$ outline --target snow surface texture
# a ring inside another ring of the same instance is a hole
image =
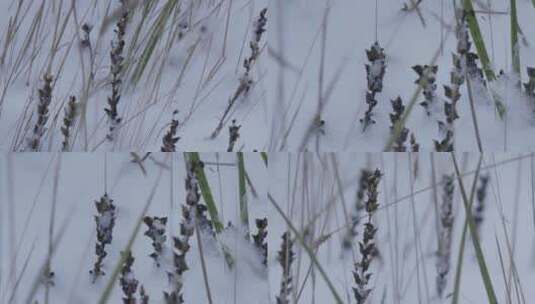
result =
[[[239,85],[244,73],[243,60],[251,55],[249,42],[256,37],[255,23],[263,9],[267,7],[267,0],[181,1],[129,1],[140,5],[134,11],[130,10],[125,32],[121,62],[117,116],[110,120],[106,115],[105,108],[109,108],[108,99],[112,94],[112,82],[110,52],[118,46],[116,20],[103,29],[103,23],[107,17],[121,8],[121,1],[82,0],[70,1],[22,1],[0,0],[1,57],[4,61],[0,66],[0,150],[24,150],[37,118],[38,90],[43,87],[44,76],[48,69],[54,78],[52,96],[40,151],[61,151],[62,136],[61,131],[65,109],[70,96],[75,96],[79,103],[69,150],[78,151],[126,151],[135,150],[160,151],[163,137],[173,118],[179,120],[177,151],[227,151],[230,123],[234,118],[242,127],[235,148],[250,151],[263,149],[266,141],[265,131],[267,123],[264,78],[266,71],[263,49],[267,42],[265,33],[258,43],[260,53],[247,77],[252,82],[246,94],[241,94],[232,107],[217,138],[209,139]],[[139,81],[134,81],[137,69],[143,61],[152,41],[156,42],[154,50]],[[112,142],[105,139],[112,124],[115,130],[109,136],[118,138]],[[87,41],[84,25],[92,28]],[[161,36],[152,35],[161,28]],[[169,17],[160,18],[169,10]],[[57,44],[57,53],[50,51]]]
[[[362,241],[363,225],[367,218],[365,209],[360,211],[361,221],[358,226],[350,250],[342,250],[342,241],[349,226],[348,221],[354,211],[361,168],[380,169],[383,175],[379,184],[378,209],[374,216],[373,223],[377,229],[376,242],[380,255],[371,262],[370,271],[372,275],[369,286],[372,290],[367,303],[450,303],[465,215],[458,182],[454,178],[453,209],[453,223],[450,264],[446,287],[442,299],[437,296],[437,213],[443,201],[443,184],[437,185],[437,203],[439,208],[435,210],[431,161],[435,164],[436,182],[440,183],[444,174],[454,174],[451,155],[434,153],[432,160],[429,154],[373,153],[324,153],[319,157],[313,153],[297,154],[277,154],[270,157],[269,178],[269,192],[287,217],[306,240],[344,303],[356,303],[352,288],[356,286],[352,272],[360,257],[358,241]],[[479,229],[480,241],[498,303],[506,303],[510,293],[513,303],[523,303],[514,291],[508,292],[504,281],[511,282],[511,251],[514,255],[514,262],[526,303],[535,298],[535,290],[526,286],[535,279],[533,238],[534,218],[532,211],[534,162],[530,155],[497,154],[484,156],[480,176],[489,176],[482,222]],[[296,239],[293,247],[296,257],[292,267],[293,285],[292,297],[298,294],[299,303],[335,303],[333,295],[317,267],[311,268],[311,260]],[[489,303],[484,287],[471,238],[467,234],[460,286],[459,303]],[[286,220],[273,208],[269,213],[270,226],[269,241],[271,295],[279,295],[282,269],[275,259],[281,247],[281,236],[287,229]],[[465,189],[469,192],[472,185],[479,154],[457,155]],[[504,269],[502,274],[501,257]]]
[[[436,121],[445,120],[443,104],[446,100],[443,85],[450,85],[450,73],[453,67],[452,54],[456,50],[455,25],[453,1],[417,1],[426,24],[424,28],[416,11],[407,12],[400,10],[408,0],[378,0],[377,38],[376,36],[375,1],[332,0],[271,1],[271,25],[268,32],[270,60],[267,84],[272,121],[269,145],[271,150],[368,151],[383,151],[391,133],[389,114],[393,112],[390,101],[400,95],[404,104],[408,104],[417,87],[414,81],[418,78],[411,66],[429,64],[438,51],[437,65],[436,94],[439,101],[430,117],[419,103],[425,100],[421,92],[406,124],[423,150],[434,150],[433,140],[443,139]],[[510,1],[473,1],[484,40],[495,72],[504,71],[505,76],[487,86],[496,92],[507,109],[507,115],[501,120],[486,88],[480,89],[472,82],[475,107],[483,151],[518,151],[533,150],[535,143],[533,139],[534,129],[533,99],[518,91],[511,61]],[[367,109],[366,100],[367,83],[365,65],[369,63],[365,52],[377,39],[386,54],[386,70],[382,91],[376,95],[378,105],[373,109],[375,123],[364,130],[360,121]],[[532,1],[517,0],[518,21],[527,43],[519,38],[522,83],[527,81],[526,68],[535,66],[535,26],[535,8]],[[466,83],[461,88],[461,96],[457,107],[460,118],[455,121],[455,149],[461,151],[478,151]],[[320,109],[322,123],[318,128],[317,114]],[[488,15],[488,5],[494,14]],[[471,50],[476,52],[473,43]]]
[[[134,260],[132,268],[135,277],[144,288],[150,299],[149,303],[163,303],[163,292],[169,290],[166,271],[170,270],[172,238],[178,234],[186,194],[184,187],[186,172],[182,154],[153,154],[154,159],[147,158],[143,164],[148,175],[144,176],[138,164],[132,162],[129,153],[112,153],[107,155],[108,178],[104,178],[104,154],[70,153],[61,155],[54,222],[54,234],[57,238],[65,228],[51,261],[54,285],[50,287],[50,303],[97,303],[129,238],[157,180],[159,172],[163,170],[151,204],[146,214],[150,216],[167,216],[167,241],[164,245],[161,267],[156,267],[154,260],[149,256],[153,251],[151,239],[143,235],[148,227],[143,223],[132,248]],[[26,303],[27,297],[47,257],[52,201],[58,154],[45,153],[33,154],[2,154],[0,162],[0,303]],[[246,241],[241,230],[227,229],[214,242],[209,235],[203,234],[203,249],[210,288],[214,303],[268,303],[267,271],[252,241]],[[215,154],[199,154],[206,164],[205,169],[222,221],[239,226],[238,180],[235,154],[223,153],[217,158]],[[105,247],[108,254],[104,259],[103,269],[106,274],[93,283],[89,273],[95,260],[96,227],[94,217],[97,213],[94,203],[104,194],[106,179],[108,194],[117,208],[112,242]],[[249,177],[257,192],[258,198],[248,192],[251,233],[256,233],[254,219],[267,216],[266,188],[267,168],[257,152],[245,155],[245,163]],[[189,269],[184,273],[183,292],[185,303],[207,303],[196,232],[190,241],[191,248],[186,258]],[[108,303],[121,303],[123,293],[117,280]],[[234,258],[235,264],[232,270],[228,268],[221,249],[224,244]],[[34,300],[44,303],[44,286],[40,282]],[[157,162],[169,165],[171,155],[173,159],[172,192],[170,169],[161,167]],[[220,166],[208,164],[218,162]]]

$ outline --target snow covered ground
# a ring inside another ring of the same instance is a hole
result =
[[[27,297],[47,257],[52,206],[54,195],[54,179],[58,179],[54,228],[54,235],[61,238],[51,262],[55,286],[50,287],[50,303],[97,303],[118,261],[120,252],[124,249],[151,193],[155,189],[147,216],[168,216],[167,239],[164,249],[165,258],[161,268],[157,268],[149,255],[153,251],[150,239],[142,234],[147,230],[143,223],[132,249],[134,259],[133,270],[136,278],[145,288],[151,303],[163,303],[163,291],[169,291],[166,271],[170,271],[172,236],[178,235],[185,195],[184,182],[186,172],[182,154],[153,154],[154,160],[148,159],[144,161],[146,177],[138,165],[132,162],[129,153],[107,153],[107,180],[104,171],[105,154],[71,153],[62,155],[59,173],[56,169],[59,158],[58,154],[40,153],[36,154],[3,154],[0,159],[0,216],[0,303],[27,303]],[[228,229],[219,235],[217,243],[203,233],[203,249],[213,303],[268,303],[267,272],[252,242],[244,239],[242,233],[232,229]],[[201,154],[221,219],[226,224],[231,221],[235,227],[239,226],[238,182],[235,154],[225,153],[218,155],[212,154]],[[94,216],[97,212],[94,204],[104,193],[107,181],[107,192],[117,206],[113,240],[106,248],[108,255],[104,260],[105,275],[92,284],[89,272],[95,260],[94,250],[96,235]],[[256,233],[253,219],[265,217],[267,213],[266,190],[267,169],[258,153],[245,154],[245,167],[259,197],[248,192],[251,233]],[[187,256],[189,270],[185,272],[183,292],[185,303],[208,303],[196,237],[190,240],[191,248]],[[108,303],[120,303],[123,295],[118,280]],[[228,268],[221,250],[224,244],[234,258],[235,264],[232,270]],[[44,287],[40,282],[34,300],[44,304]],[[162,167],[154,161],[170,166],[172,157],[173,171]]]
[[[0,66],[0,150],[23,150],[37,119],[38,90],[44,86],[43,78],[49,67],[54,80],[48,120],[40,151],[60,151],[63,138],[60,130],[69,96],[76,96],[79,112],[72,130],[70,149],[76,151],[127,151],[136,150],[159,151],[162,144],[162,139],[174,117],[179,120],[177,151],[227,151],[229,137],[228,128],[233,118],[242,126],[235,150],[251,151],[265,149],[267,123],[264,79],[267,72],[263,50],[267,40],[263,36],[259,43],[260,53],[249,74],[252,83],[248,93],[239,97],[226,117],[220,135],[215,139],[209,139],[236,90],[244,73],[243,61],[251,54],[249,43],[253,39],[256,23],[262,9],[267,8],[267,1],[226,0],[222,1],[129,1],[140,5],[134,10],[130,10],[130,18],[126,25],[121,95],[118,105],[118,116],[122,118],[117,141],[110,143],[105,140],[109,127],[105,112],[112,89],[110,71],[110,55],[116,27],[114,21],[105,28],[102,23],[122,6],[120,0],[64,1],[26,1],[4,0],[0,2],[1,55],[4,62]],[[155,42],[154,50],[141,77],[135,78],[152,45],[151,41]],[[81,45],[86,35],[82,28],[84,24],[91,26],[90,47]]]
[[[432,158],[427,154],[373,153],[353,153],[321,154],[308,153],[304,154],[276,154],[270,158],[269,179],[269,193],[301,235],[305,235],[306,242],[344,303],[356,303],[352,289],[355,285],[352,272],[360,257],[358,241],[362,241],[363,225],[367,218],[365,209],[360,212],[361,221],[357,228],[350,250],[342,250],[342,242],[348,228],[351,216],[354,212],[361,168],[380,169],[383,174],[379,185],[378,208],[373,221],[377,229],[376,242],[380,256],[372,260],[370,268],[372,275],[369,286],[373,290],[368,303],[451,303],[465,214],[458,183],[454,179],[453,223],[450,264],[445,291],[441,299],[437,297],[436,287],[437,267],[437,221],[443,200],[443,183],[436,187],[438,211],[435,207],[431,163],[434,162],[436,181],[440,184],[443,175],[454,174],[451,155],[434,153]],[[535,293],[528,285],[535,279],[534,244],[533,181],[535,169],[532,156],[500,153],[484,156],[480,176],[489,176],[484,204],[483,219],[479,232],[481,245],[498,303],[532,303]],[[298,303],[336,303],[333,295],[317,267],[311,267],[311,259],[295,239],[293,249],[296,256],[292,266],[293,288],[290,299],[298,299]],[[469,233],[466,238],[458,303],[489,303]],[[279,295],[282,268],[275,259],[281,248],[281,235],[287,228],[286,222],[277,210],[273,208],[269,211],[270,226],[270,286],[272,295]],[[463,181],[466,191],[470,192],[479,155],[475,154],[457,154],[457,160],[465,177]],[[511,256],[514,256],[514,267],[518,273],[519,284],[514,283],[515,275],[511,273]],[[476,191],[482,184],[478,181]]]
[[[453,1],[422,1],[418,6],[425,22],[425,28],[415,11],[407,12],[400,10],[408,0],[378,1],[376,38],[376,1],[332,0],[271,1],[271,25],[268,35],[270,54],[268,91],[272,120],[270,139],[270,149],[277,150],[363,151],[383,151],[390,134],[390,122],[389,115],[392,111],[390,100],[400,96],[404,104],[408,104],[416,89],[417,74],[412,70],[411,66],[430,64],[438,51],[437,94],[440,100],[435,114],[427,116],[423,107],[417,105],[425,99],[419,95],[406,124],[423,150],[434,150],[433,139],[441,139],[436,120],[444,120],[443,105],[445,98],[443,86],[449,84],[453,65],[451,54],[456,50],[455,25]],[[494,72],[503,70],[507,76],[487,85],[500,96],[508,114],[502,120],[498,117],[495,107],[486,90],[479,90],[472,82],[476,114],[483,151],[519,151],[532,150],[534,129],[533,102],[516,88],[511,61],[510,1],[483,0],[473,2],[477,13],[477,17]],[[367,81],[364,65],[368,63],[365,51],[377,40],[384,49],[386,56],[386,71],[383,90],[376,97],[378,103],[373,112],[377,123],[363,132],[360,121],[367,107],[365,101]],[[520,35],[520,56],[522,82],[527,82],[526,68],[535,66],[535,29],[533,25],[535,10],[532,1],[517,0],[518,22],[524,34],[526,45]],[[461,88],[461,98],[458,104],[459,119],[455,121],[455,149],[461,151],[478,151],[466,83]],[[317,113],[320,101],[324,104],[321,113],[325,135],[315,130],[307,137],[308,131]],[[489,15],[489,4],[493,13]]]

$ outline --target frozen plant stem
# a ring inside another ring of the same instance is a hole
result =
[[[376,99],[376,94],[383,91],[383,81],[386,69],[385,56],[384,50],[377,41],[365,52],[366,53],[369,63],[365,65],[367,77],[367,86],[368,90],[366,93],[366,103],[368,107],[363,118],[359,120],[362,123],[363,133],[369,125],[375,124],[375,120],[373,118],[373,109],[378,103]]]
[[[52,89],[53,76],[49,74],[45,74],[43,78],[44,83],[42,88],[38,90],[39,99],[36,113],[37,119],[34,126],[32,130],[32,134],[28,140],[26,151],[37,152],[41,151],[42,144],[41,140],[46,131],[46,125],[48,121],[49,117],[49,107],[51,103],[52,97]]]
[[[111,142],[115,142],[117,135],[117,130],[123,119],[119,115],[117,106],[121,98],[122,77],[124,57],[123,56],[123,52],[125,45],[126,26],[128,19],[128,11],[126,8],[126,0],[121,0],[123,11],[121,17],[117,23],[114,31],[116,36],[112,43],[112,49],[110,53],[111,65],[110,69],[112,90],[112,94],[108,98],[108,108],[104,109],[108,119],[109,129],[106,138]]]
[[[113,200],[108,197],[107,193],[105,193],[100,200],[95,202],[98,214],[93,218],[95,218],[97,233],[97,240],[95,248],[95,252],[97,259],[92,270],[90,270],[90,275],[91,273],[93,283],[101,276],[106,275],[102,269],[103,265],[103,261],[107,254],[104,246],[111,244],[112,240],[112,235],[116,217],[115,212],[116,207],[113,203]]]
[[[356,285],[353,289],[354,296],[357,304],[362,304],[367,303],[368,297],[372,290],[369,284],[372,274],[369,270],[371,263],[377,252],[377,248],[375,242],[375,236],[377,229],[372,222],[374,213],[377,211],[379,205],[378,202],[378,186],[382,175],[379,169],[376,169],[372,174],[368,176],[367,185],[367,200],[365,203],[365,208],[368,216],[367,221],[364,225],[363,239],[359,243],[359,247],[361,258],[359,262],[355,263],[355,269],[353,273],[354,280]]]
[[[279,250],[277,259],[282,268],[282,274],[280,290],[279,294],[276,298],[277,300],[277,304],[290,304],[290,295],[292,291],[293,287],[292,282],[292,275],[291,270],[292,264],[295,258],[295,254],[293,251],[293,242],[290,235],[290,232],[287,231],[282,234],[282,242],[280,252]]]
[[[148,230],[145,232],[145,236],[149,237],[152,241],[154,252],[149,255],[155,262],[157,267],[160,267],[160,261],[164,246],[167,239],[166,237],[165,230],[167,221],[167,217],[156,217],[144,216],[143,222],[148,226]]]
[[[447,283],[447,278],[450,268],[452,233],[454,220],[453,213],[454,177],[451,175],[443,175],[443,187],[442,202],[440,210],[440,221],[439,244],[437,252],[437,260],[436,264],[437,270],[437,277],[436,279],[438,297],[442,297]]]
[[[240,96],[245,96],[249,91],[253,83],[251,72],[253,66],[257,60],[260,54],[260,41],[264,32],[266,31],[267,19],[266,15],[267,13],[267,8],[261,9],[261,11],[257,20],[255,21],[254,26],[253,38],[249,44],[251,52],[249,57],[244,59],[243,66],[245,70],[240,78],[238,87],[230,99],[220,120],[217,126],[211,135],[212,140],[217,137],[223,128],[226,118],[233,106]]]

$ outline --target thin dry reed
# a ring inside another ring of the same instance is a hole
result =
[[[223,128],[225,121],[233,106],[240,96],[246,95],[249,91],[254,81],[252,80],[251,71],[260,54],[260,42],[264,32],[266,31],[267,19],[267,8],[263,8],[254,24],[253,39],[249,42],[250,52],[251,50],[250,56],[244,59],[243,66],[245,70],[239,80],[239,84],[235,92],[230,99],[220,120],[217,126],[211,135],[212,139],[217,137]]]

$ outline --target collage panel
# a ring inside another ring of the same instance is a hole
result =
[[[482,151],[531,151],[534,147],[533,141],[525,141],[534,135],[535,57],[534,47],[535,39],[535,5],[532,1],[458,0],[387,0],[354,1],[350,0],[296,0],[292,1],[271,1],[271,24],[268,36],[270,51],[269,88],[272,123],[269,143],[270,151],[313,151],[332,152],[427,151],[448,152],[453,150],[465,152]]]
[[[441,153],[307,153],[271,154],[269,170],[270,180],[268,195],[272,209],[269,214],[270,224],[269,248],[270,264],[270,294],[280,303],[529,303],[535,295],[529,286],[535,276],[533,265],[534,249],[534,155],[498,153],[483,155],[476,153],[451,154]]]
[[[267,239],[267,169],[260,153],[155,153],[151,154],[119,153],[14,153],[0,155],[0,303],[249,303],[268,304]]]
[[[154,152],[193,151],[216,152],[265,150],[267,123],[266,111],[267,105],[264,81],[268,68],[264,61],[268,21],[267,0],[62,0],[40,1],[2,0],[0,6],[0,151],[46,151],[150,151]]]

